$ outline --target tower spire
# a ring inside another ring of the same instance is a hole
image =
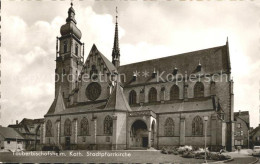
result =
[[[118,11],[116,6],[116,19],[115,30],[114,43],[112,53],[112,62],[115,66],[117,69],[120,65],[120,51],[119,46],[118,31],[118,20],[117,22],[118,16]]]
[[[76,25],[77,23],[75,17],[75,11],[73,7],[73,3],[71,0],[70,7],[68,10],[68,17],[66,19],[66,24],[65,24],[61,27],[60,32],[62,36],[69,35],[73,34],[75,36],[80,40],[82,35],[80,30],[78,29]]]
[[[68,16],[66,20],[66,22],[74,22],[76,25],[77,23],[75,19],[75,11],[73,7],[73,3],[72,0],[70,4],[71,6],[68,11]]]

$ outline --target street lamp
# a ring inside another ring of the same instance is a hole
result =
[[[17,142],[18,138],[17,140],[18,137],[16,133],[16,153],[17,151],[17,145],[18,147]]]
[[[204,116],[205,126],[205,158],[204,162],[207,163],[207,158],[206,160],[207,157],[206,152],[206,148],[207,134],[207,126],[208,116]]]

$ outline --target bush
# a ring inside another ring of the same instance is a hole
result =
[[[192,146],[184,146],[180,147],[177,149],[178,153],[179,154],[183,154],[183,153],[188,151],[192,151]]]
[[[168,150],[167,153],[169,154],[173,154],[173,151],[175,150]]]
[[[164,147],[161,149],[161,153],[166,154],[171,154],[178,155],[179,154],[176,148],[177,147]]]
[[[198,159],[204,159],[205,157],[205,149],[201,148],[198,148],[198,150],[194,151],[195,155],[195,158]],[[208,159],[208,157],[209,151],[207,150],[209,149],[206,149],[206,154]]]
[[[205,153],[203,152],[195,152],[195,154],[194,158],[199,159],[204,159]]]
[[[200,147],[198,146],[193,146],[192,149],[194,151],[196,151],[200,149]]]
[[[166,148],[164,146],[161,151],[162,154],[168,154],[168,152]]]
[[[209,157],[207,158],[214,160],[221,161],[231,159],[231,157],[230,156],[217,153],[212,153],[212,152],[208,154]]]
[[[179,154],[177,150],[173,151],[174,156],[175,155],[178,155]]]
[[[194,158],[195,156],[194,152],[190,151],[187,151],[183,153],[182,157],[187,158]]]
[[[161,153],[166,154],[172,154],[176,155],[180,154],[183,158],[189,158],[204,159],[205,157],[205,150],[206,152],[206,158],[209,159],[219,161],[228,160],[226,159],[231,159],[231,157],[227,155],[219,154],[221,153],[211,152],[208,149],[208,147],[206,150],[202,148],[189,146],[183,146],[178,148],[174,147],[164,147],[161,149]]]

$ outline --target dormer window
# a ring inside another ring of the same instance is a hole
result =
[[[64,41],[63,50],[64,48],[64,53],[68,52],[67,51],[67,49],[68,45],[66,44],[68,44],[67,41]]]
[[[198,72],[201,71],[202,66],[200,62],[199,63],[197,67],[197,70]]]
[[[152,78],[155,78],[157,73],[156,72],[155,67],[154,70],[152,74]]]
[[[133,81],[136,81],[137,75],[135,72],[133,75]]]
[[[173,75],[176,75],[178,72],[178,68],[175,67],[173,70]]]
[[[118,76],[118,72],[117,71],[113,71],[111,75],[111,80],[113,81],[117,81]]]

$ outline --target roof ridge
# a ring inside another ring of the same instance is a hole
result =
[[[150,61],[164,59],[169,58],[175,56],[183,55],[197,52],[202,51],[204,51],[218,48],[222,48],[226,46],[227,45],[221,45],[223,46],[218,46],[209,48],[203,49],[192,51],[187,52],[183,53],[179,53],[174,55],[171,55],[163,57],[151,59],[138,62],[126,64],[124,65],[122,65],[118,68],[122,67],[134,64],[139,64],[144,62],[148,62]]]

